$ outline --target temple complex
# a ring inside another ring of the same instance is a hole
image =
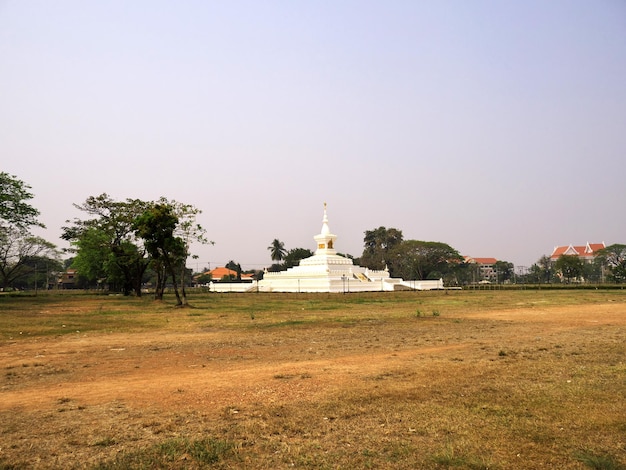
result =
[[[265,272],[263,280],[253,287],[260,292],[338,292],[343,293],[373,291],[419,290],[443,289],[443,280],[405,281],[399,278],[391,278],[387,269],[378,271],[354,265],[352,260],[337,254],[335,247],[336,235],[332,233],[329,227],[326,204],[324,204],[324,211],[321,232],[314,236],[317,248],[313,256],[301,260],[299,265],[280,272]]]

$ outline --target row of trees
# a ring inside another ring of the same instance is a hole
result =
[[[613,244],[597,252],[593,262],[586,262],[577,256],[573,255],[563,255],[553,262],[548,256],[544,256],[531,266],[527,273],[522,275],[522,281],[530,283],[544,283],[563,282],[567,283],[578,282],[592,282],[596,283],[605,282],[621,283],[626,282],[626,244]]]
[[[363,255],[354,261],[360,265],[374,269],[388,268],[392,276],[407,279],[436,279],[443,278],[446,285],[466,285],[480,280],[477,265],[464,262],[464,258],[455,249],[444,243],[403,239],[402,231],[392,228],[379,227],[365,232]],[[544,256],[521,276],[516,276],[513,263],[505,261],[497,261],[494,266],[497,283],[512,281],[532,283],[585,281],[592,282],[626,282],[626,245],[614,244],[599,251],[595,257],[593,263],[587,263],[576,256],[562,256],[554,263],[548,256]]]
[[[116,291],[141,296],[143,283],[150,274],[154,279],[155,297],[161,300],[167,283],[173,285],[178,305],[186,305],[185,279],[191,274],[186,267],[190,244],[194,242],[207,243],[204,230],[195,220],[200,211],[193,206],[162,198],[156,201],[143,201],[138,199],[114,200],[106,194],[89,198],[83,203],[74,205],[85,216],[68,222],[61,237],[69,242],[74,258],[64,263],[54,244],[32,234],[32,228],[45,227],[38,219],[40,212],[29,203],[33,196],[29,186],[14,176],[0,172],[0,287],[48,287],[48,280],[39,274],[60,272],[69,265],[77,270],[86,286],[106,285]],[[401,229],[381,227],[365,232],[363,254],[354,260],[355,264],[378,270],[388,268],[392,276],[407,279],[443,279],[447,285],[463,285],[477,281],[476,265],[467,264],[457,250],[442,242],[404,240]],[[524,274],[522,281],[532,283],[585,280],[592,281],[626,282],[626,245],[616,244],[599,251],[593,263],[585,263],[576,256],[562,256],[555,264],[545,255]],[[297,265],[300,260],[313,255],[311,250],[304,248],[286,249],[281,240],[275,239],[268,248],[273,263],[270,270],[279,271]],[[505,282],[515,276],[513,263],[498,261],[495,266],[499,282]],[[241,266],[231,261],[233,270],[241,273]]]
[[[77,270],[82,281],[87,286],[106,286],[125,293],[140,296],[148,269],[154,274],[155,299],[162,299],[166,287],[169,283],[173,286],[178,305],[183,306],[187,304],[184,279],[187,275],[186,261],[190,255],[189,248],[192,242],[207,243],[204,230],[195,220],[200,211],[193,206],[164,198],[154,201],[131,199],[116,201],[106,194],[88,198],[84,203],[73,205],[85,215],[70,222],[62,230],[62,238],[70,243],[70,251],[74,256],[68,263],[62,264],[59,252],[53,244],[30,233],[34,227],[45,227],[38,219],[39,213],[29,202],[33,197],[29,186],[14,176],[1,172],[0,177],[0,284],[3,289],[30,286],[34,276],[34,287],[41,285],[35,276],[44,265],[48,273],[58,272],[69,266]]]
[[[365,232],[363,256],[358,260],[360,265],[379,270],[384,265],[388,266],[392,276],[408,279],[434,279],[443,278],[447,285],[464,285],[479,281],[478,266],[466,263],[457,251],[445,243],[410,240],[403,240],[401,230],[380,228]],[[506,261],[497,261],[494,266],[496,282],[501,283],[513,281],[526,283],[581,282],[610,282],[621,283],[626,282],[626,244],[613,244],[597,252],[593,262],[588,263],[576,256],[563,255],[553,262],[548,255],[541,257],[527,272],[516,275],[514,264]]]
[[[190,255],[189,248],[192,242],[207,243],[204,229],[195,221],[200,210],[190,205],[163,198],[156,201],[145,201],[137,199],[114,200],[106,194],[90,197],[82,204],[74,204],[76,208],[85,214],[85,218],[76,218],[63,228],[62,238],[69,242],[75,255],[72,265],[89,284],[106,284],[128,295],[132,293],[141,297],[146,272],[149,268],[154,274],[155,299],[162,300],[167,284],[172,283],[178,306],[188,305],[184,281],[187,275],[186,262]]]
[[[365,232],[363,254],[358,258],[354,258],[354,263],[375,270],[388,269],[392,277],[420,280],[443,278],[446,285],[463,285],[475,283],[482,280],[478,264],[466,263],[458,251],[447,244],[440,242],[413,240],[404,240],[402,231],[395,228],[387,228],[382,226]],[[626,245],[616,244],[599,251],[593,263],[587,263],[576,256],[561,256],[555,263],[547,256],[543,256],[524,273],[516,273],[513,263],[500,260],[493,266],[495,273],[494,282],[544,283],[585,281],[590,282],[626,282]],[[286,269],[296,264],[299,260],[312,255],[312,251],[299,248],[288,251],[280,240],[274,239],[268,249],[274,262],[272,270]]]
[[[425,280],[442,278],[447,285],[455,285],[469,282],[472,277],[471,266],[464,263],[464,259],[457,250],[442,242],[415,240],[405,240],[402,231],[395,228],[387,228],[382,226],[375,229],[366,231],[364,238],[364,250],[362,256],[354,260],[359,265],[376,270],[387,268],[391,276],[406,279]]]

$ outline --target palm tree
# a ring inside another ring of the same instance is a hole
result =
[[[284,246],[284,243],[277,239],[273,239],[272,244],[266,249],[270,250],[271,256],[271,260],[279,262],[285,258],[287,251]]]

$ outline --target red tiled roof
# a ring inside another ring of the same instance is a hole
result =
[[[575,246],[571,245],[567,246],[558,246],[554,248],[553,252],[550,257],[553,260],[558,258],[563,255],[572,255],[582,257],[590,257],[594,256],[594,253],[606,247],[603,241],[602,243],[588,243],[582,246]]]
[[[211,275],[213,280],[220,280],[226,276],[230,276],[237,277],[237,272],[233,270],[223,267],[219,267],[212,270],[207,273]],[[242,279],[252,279],[251,275],[242,273],[241,276]]]
[[[225,276],[229,276],[231,275],[236,277],[237,276],[237,272],[233,270],[223,267],[219,267],[212,270],[208,272],[212,277],[212,278],[217,280],[221,279]]]
[[[602,249],[606,248],[605,244],[603,241],[602,243],[598,243],[588,244],[590,248],[591,248],[593,252],[596,252]]]
[[[498,259],[494,258],[478,258],[466,256],[465,258],[465,262],[468,263],[473,263],[485,265],[492,265],[496,263]]]

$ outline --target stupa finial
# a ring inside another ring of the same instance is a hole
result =
[[[330,233],[330,231],[328,225],[327,207],[327,203],[325,202],[324,201],[324,206],[323,223],[321,233],[325,234]]]

